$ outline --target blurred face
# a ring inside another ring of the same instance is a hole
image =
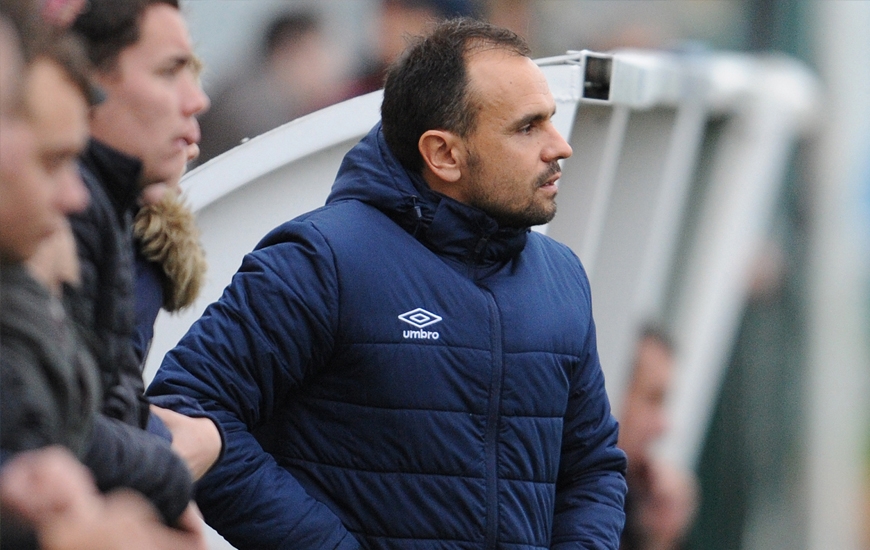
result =
[[[41,241],[63,226],[67,214],[81,210],[87,205],[88,194],[78,174],[77,158],[88,137],[87,104],[79,89],[68,79],[62,68],[52,61],[41,57],[30,64],[25,76],[24,88],[26,117],[15,119],[8,125],[4,119],[3,130],[0,134],[0,159],[0,245],[4,258],[20,262],[31,256]]]
[[[142,18],[139,41],[121,52],[114,68],[97,74],[97,80],[107,95],[107,99],[92,110],[91,133],[97,139],[144,162],[144,185],[175,179],[183,172],[191,144],[198,143],[201,134],[195,115],[207,109],[209,101],[199,85],[190,38],[182,16],[178,9],[164,4],[155,4],[147,8]]]
[[[671,352],[656,339],[647,337],[640,342],[635,361],[635,369],[625,400],[620,422],[619,445],[629,456],[629,460],[645,457],[653,443],[664,434],[668,426],[666,411],[666,397],[672,380],[673,360]]]
[[[479,106],[474,131],[464,140],[467,150],[466,167],[460,180],[457,199],[485,211],[504,227],[527,227],[550,222],[556,211],[557,180],[561,174],[558,161],[572,155],[572,149],[555,128],[551,119],[555,112],[555,103],[543,73],[529,58],[497,50],[487,50],[471,54],[467,64],[472,102]]]

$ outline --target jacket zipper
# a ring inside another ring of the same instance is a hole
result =
[[[423,215],[421,207],[417,202],[418,198],[414,195],[410,197],[411,199],[411,203],[415,216],[415,223],[413,232],[412,236],[416,238],[419,230],[423,223]]]
[[[486,464],[486,494],[487,504],[485,549],[496,549],[498,530],[498,444],[499,416],[503,377],[503,369],[502,330],[500,318],[494,297],[489,290],[484,288],[490,311],[492,331],[491,335],[492,347],[492,376],[490,384],[490,395],[488,407],[485,440]]]

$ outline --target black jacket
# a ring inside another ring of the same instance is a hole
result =
[[[102,412],[95,421],[93,437],[83,460],[94,472],[98,487],[103,490],[121,486],[137,489],[151,499],[167,520],[173,521],[189,502],[192,492],[190,473],[182,460],[172,452],[168,441],[145,431],[149,417],[149,403],[145,395],[140,362],[135,355],[132,336],[134,323],[133,249],[131,221],[140,187],[141,162],[92,139],[81,159],[81,174],[91,196],[90,204],[84,212],[71,217],[81,268],[81,286],[66,293],[67,308],[96,360],[102,384]]]
[[[138,193],[142,167],[138,160],[122,154],[92,139],[81,160],[81,174],[90,194],[90,204],[84,212],[70,217],[78,249],[82,281],[80,289],[66,296],[72,316],[89,340],[90,347],[97,361],[103,385],[103,413],[140,428],[146,427],[149,412],[140,365],[133,348],[133,251],[131,221]]]

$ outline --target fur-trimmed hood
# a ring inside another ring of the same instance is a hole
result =
[[[195,222],[195,216],[179,193],[167,191],[162,200],[154,204],[143,206],[136,215],[133,226],[133,234],[139,244],[142,255],[148,260],[161,265],[165,276],[163,280],[163,307],[170,312],[178,311],[191,305],[198,295],[205,279],[206,266],[205,255],[199,240],[200,234]]]

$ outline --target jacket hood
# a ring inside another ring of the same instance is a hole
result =
[[[379,209],[433,251],[463,263],[484,266],[504,263],[524,249],[529,229],[500,228],[496,221],[480,209],[462,203],[430,189],[420,174],[408,173],[385,143],[380,121],[344,158],[326,204],[346,200],[358,200]]]

